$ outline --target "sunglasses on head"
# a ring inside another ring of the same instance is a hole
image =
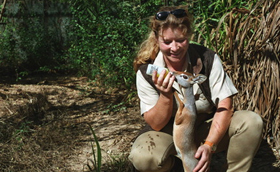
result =
[[[175,9],[177,10],[169,11],[164,11],[158,12],[155,16],[157,20],[164,20],[169,16],[167,15],[172,14],[177,18],[181,18],[186,16],[187,15],[185,10],[183,9]]]

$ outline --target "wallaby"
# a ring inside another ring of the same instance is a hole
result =
[[[179,98],[177,93],[175,91],[175,96],[178,102],[179,102],[179,106],[176,114],[174,123],[173,136],[175,147],[179,157],[181,158],[185,172],[192,172],[196,165],[198,160],[194,157],[197,149],[194,139],[194,133],[196,117],[196,111],[195,98],[193,92],[193,84],[197,83],[199,84],[205,81],[207,77],[200,74],[195,76],[189,73],[185,72],[180,72],[176,71],[171,73],[175,76],[178,83],[184,90],[184,98],[183,103]]]

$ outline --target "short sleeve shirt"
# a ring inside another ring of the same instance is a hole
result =
[[[236,94],[238,92],[231,80],[223,68],[222,63],[218,55],[215,54],[213,62],[212,70],[211,70],[209,78],[209,85],[211,93],[211,100],[215,103],[216,107],[220,101],[226,98]],[[159,96],[157,92],[146,80],[143,76],[139,70],[137,71],[136,80],[137,92],[140,99],[140,109],[142,115],[156,105]],[[197,113],[212,113],[212,107],[211,105],[203,94],[198,85],[194,83],[193,88],[194,94],[199,97],[196,101]],[[166,67],[162,54],[163,53],[159,52],[153,64],[162,67]],[[178,92],[179,98],[183,101],[184,94],[178,83],[174,81],[173,88]],[[189,57],[187,54],[187,59],[184,68],[187,72],[187,67],[190,63]],[[177,112],[174,109],[173,112]]]

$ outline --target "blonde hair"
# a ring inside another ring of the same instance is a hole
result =
[[[185,10],[187,15],[186,16],[181,18],[177,18],[173,15],[167,15],[169,16],[165,20],[161,21],[156,19],[155,16],[151,16],[150,19],[150,26],[151,30],[149,34],[147,39],[140,45],[140,48],[136,57],[134,60],[133,65],[135,71],[137,71],[139,67],[143,64],[150,63],[154,61],[159,51],[157,40],[159,36],[163,31],[164,30],[168,28],[175,29],[179,29],[181,30],[183,34],[187,36],[189,39],[192,33],[192,18],[190,14],[188,13],[187,8],[186,6],[180,6],[176,7],[168,6],[163,6],[165,7],[161,7],[159,11],[172,11],[176,9],[183,9]]]

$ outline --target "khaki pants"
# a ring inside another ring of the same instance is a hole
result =
[[[246,172],[250,169],[253,158],[259,147],[262,137],[263,121],[259,115],[250,111],[236,111],[234,114],[228,131],[219,144],[216,153],[227,149],[227,162],[228,168],[227,172]],[[170,122],[163,131],[158,132],[149,130],[139,135],[135,141],[130,152],[129,159],[137,170],[143,172],[167,172],[171,170],[174,164],[174,156],[176,153],[173,142],[172,131],[173,122]],[[212,121],[210,119],[197,127],[195,139],[198,146],[206,140]]]

